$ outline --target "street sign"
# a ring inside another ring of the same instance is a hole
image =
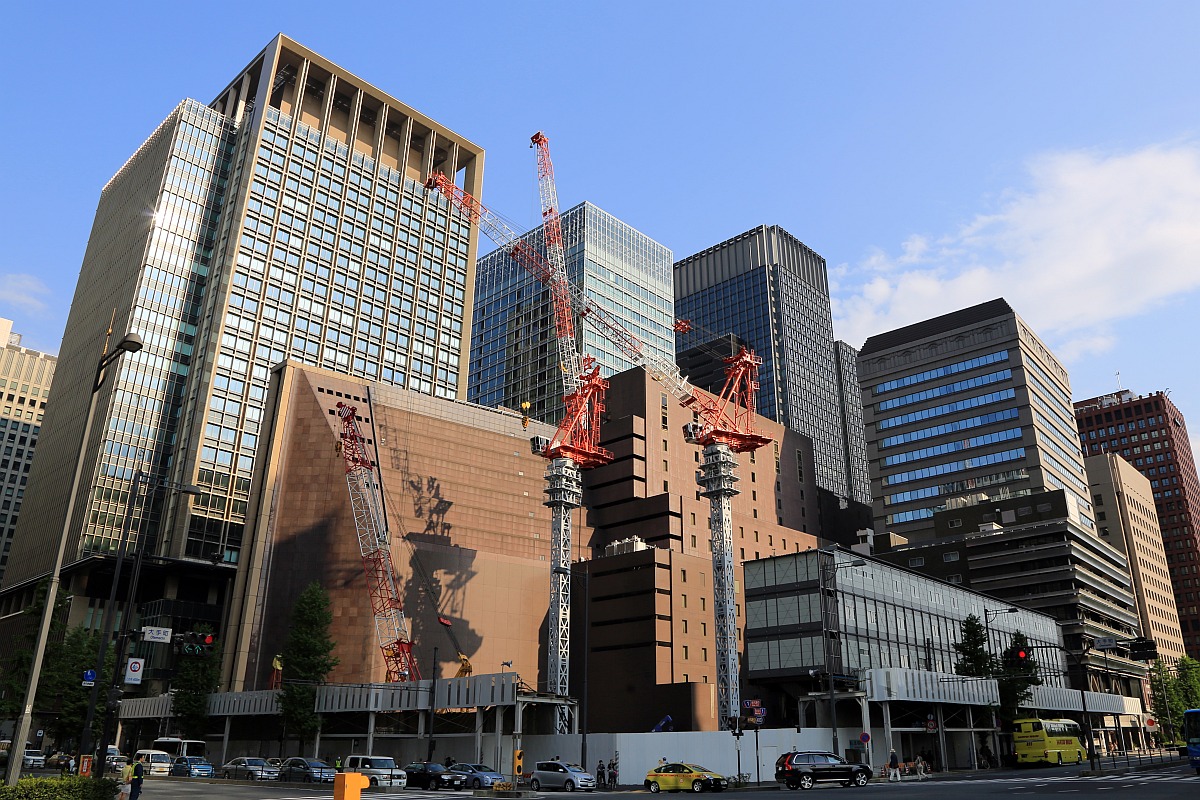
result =
[[[1099,650],[1111,650],[1117,648],[1117,641],[1116,637],[1097,637],[1094,641],[1093,648]]]
[[[89,688],[94,686],[96,682],[86,680],[81,682],[81,686],[85,688]]]
[[[869,744],[871,740],[871,733],[863,731],[860,735],[859,739],[862,744]]]
[[[142,680],[142,672],[144,667],[145,659],[141,658],[130,658],[126,666],[125,681],[126,684],[141,684]]]
[[[94,669],[87,669],[83,671],[83,681],[88,682],[93,682],[96,680],[97,674]]]
[[[165,627],[159,627],[145,626],[141,629],[144,642],[169,643],[172,641],[173,628]]]
[[[761,699],[753,699],[751,700],[743,700],[743,708],[760,708],[762,703]]]

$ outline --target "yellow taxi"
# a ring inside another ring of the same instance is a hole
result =
[[[729,784],[724,776],[697,764],[667,763],[656,768],[647,773],[644,785],[652,794],[662,791],[690,791],[694,792],[713,791],[723,791]]]

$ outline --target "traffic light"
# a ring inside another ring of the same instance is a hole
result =
[[[523,773],[523,759],[524,753],[523,749],[514,749],[513,754],[513,775],[518,779]]]
[[[1137,661],[1154,661],[1158,659],[1158,654],[1156,642],[1147,638],[1137,638],[1130,641],[1128,645],[1129,649],[1129,659]]]
[[[106,701],[106,710],[111,711],[116,711],[119,707],[123,694],[122,689],[115,687],[108,689]]]
[[[205,655],[212,651],[215,644],[215,634],[204,632],[187,632],[174,635],[173,640],[176,652],[186,655]]]
[[[1006,672],[1014,674],[1026,674],[1031,671],[1030,652],[1024,648],[1015,648],[1006,653],[1005,658],[1005,662]]]

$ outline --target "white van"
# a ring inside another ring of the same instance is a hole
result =
[[[169,775],[172,763],[172,758],[170,754],[164,751],[151,749],[142,749],[135,752],[134,763],[140,757],[143,763],[146,776],[165,776]]]
[[[407,784],[407,775],[403,769],[399,768],[393,758],[382,756],[350,755],[345,759],[342,771],[349,773],[353,772],[365,775],[369,780],[371,786],[388,786],[405,788]]]

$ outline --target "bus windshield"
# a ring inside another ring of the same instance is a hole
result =
[[[205,757],[205,743],[200,740],[190,740],[173,737],[158,738],[153,742],[152,749],[164,751],[172,756],[172,758],[183,756]]]

